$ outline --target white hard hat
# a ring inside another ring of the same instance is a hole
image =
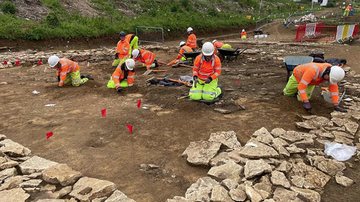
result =
[[[52,68],[56,66],[60,60],[60,58],[58,56],[54,55],[50,56],[48,59],[48,63],[50,66]]]
[[[180,47],[186,44],[186,42],[185,41],[181,41],[179,44]]]
[[[245,32],[245,29],[242,29],[242,32]]]
[[[140,52],[138,49],[134,49],[132,52],[132,56],[133,58],[137,58]]]
[[[341,67],[337,66],[332,66],[330,72],[329,76],[330,78],[330,82],[331,84],[335,84],[341,81],[345,76],[345,72]]]
[[[127,59],[125,62],[126,68],[131,71],[132,70],[134,69],[135,65],[135,61],[132,59]]]
[[[205,56],[209,56],[213,55],[214,51],[214,46],[211,42],[207,42],[203,44],[202,49],[202,54]]]
[[[218,41],[216,39],[212,41],[213,44]]]
[[[193,30],[193,28],[192,27],[188,27],[187,30],[187,32],[192,32]]]

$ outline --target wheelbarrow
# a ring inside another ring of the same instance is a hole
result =
[[[227,61],[236,60],[239,55],[244,52],[247,48],[246,48],[242,50],[240,48],[234,49],[225,49],[219,48],[218,50],[217,48],[219,55],[219,56],[221,60],[222,61],[226,60]]]
[[[312,62],[314,58],[309,56],[286,56],[284,59],[284,64],[286,68],[287,72],[287,81],[291,75],[291,74],[295,67],[299,65],[308,63]]]
[[[192,65],[196,57],[202,53],[200,52],[192,52],[188,53],[184,53],[184,55],[187,61],[189,61],[189,65]]]

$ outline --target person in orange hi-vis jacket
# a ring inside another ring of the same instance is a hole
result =
[[[248,39],[247,38],[247,31],[246,33],[245,29],[242,29],[241,35],[241,39],[244,40]]]
[[[143,49],[136,49],[132,51],[132,58],[136,61],[138,61],[142,63],[146,66],[147,70],[150,70],[150,68],[154,68],[159,66],[157,61],[156,59],[156,55],[153,53],[147,50]]]
[[[134,34],[128,34],[125,37],[125,39],[130,45],[129,55],[130,54],[132,53],[132,50],[137,49],[138,49],[139,45],[138,44],[138,40],[139,42],[138,36],[137,36]]]
[[[134,69],[135,65],[135,61],[132,59],[126,59],[126,60],[123,64],[119,64],[119,65],[115,70],[110,79],[108,82],[107,87],[110,88],[115,88],[119,93],[122,92],[123,87],[124,88],[133,86],[133,85],[135,81],[135,73]]]
[[[218,78],[221,73],[221,62],[219,57],[214,54],[214,45],[210,42],[206,42],[202,47],[202,54],[201,54],[195,58],[193,70],[193,87],[190,89],[189,96],[191,100],[196,100],[213,101],[221,95],[221,90],[218,86]]]
[[[112,64],[113,67],[117,67],[118,65],[123,63],[128,57],[129,59],[130,53],[131,55],[130,49],[130,45],[128,41],[126,40],[125,39],[126,35],[124,31],[120,32],[120,40],[117,44],[115,58],[114,62]]]
[[[187,43],[183,41],[181,41],[179,45],[180,49],[178,54],[176,58],[176,59],[173,60],[166,65],[170,66],[176,64],[180,62],[184,62],[186,61],[186,57],[185,57],[184,53],[189,53],[193,52],[193,49],[185,44]]]
[[[186,45],[190,47],[194,50],[197,48],[197,38],[193,31],[193,28],[189,27],[190,28],[187,28],[188,37],[186,43]]]
[[[337,83],[341,81],[344,78],[345,74],[344,70],[338,66],[333,66],[328,63],[309,63],[305,64],[299,65],[293,70],[293,73],[283,91],[284,95],[289,96],[294,96],[297,92],[298,100],[302,100],[304,109],[311,110],[311,105],[309,101],[315,86],[327,81],[329,81],[329,89],[334,107],[336,111],[346,112],[347,111],[339,106],[339,96],[338,87]]]
[[[79,64],[75,62],[65,58],[61,58],[61,60],[57,55],[53,55],[49,57],[48,62],[50,68],[53,68],[57,70],[58,84],[59,88],[65,85],[70,83],[74,86],[79,86],[85,83],[90,79],[93,77],[89,76],[82,76],[80,73],[80,69]]]

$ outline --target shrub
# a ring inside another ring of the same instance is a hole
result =
[[[60,26],[60,22],[56,14],[54,13],[50,13],[46,18],[46,24],[53,28]]]
[[[3,13],[8,14],[15,14],[16,12],[16,8],[15,4],[9,1],[6,1],[1,4],[1,9]]]

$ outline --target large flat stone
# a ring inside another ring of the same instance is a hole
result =
[[[284,188],[280,187],[277,187],[275,191],[273,197],[273,199],[277,202],[291,202],[289,201],[296,202],[300,202],[303,200],[300,200],[297,196],[298,194],[296,192],[288,190]]]
[[[192,164],[197,165],[208,165],[211,159],[217,154],[221,147],[222,143],[216,142],[202,141],[198,141],[196,142],[191,142],[190,144],[183,153],[182,156],[183,156],[187,157],[187,161]]]
[[[249,179],[262,174],[265,173],[270,173],[272,170],[271,166],[263,160],[261,159],[259,160],[251,160],[247,161],[245,166],[244,169],[244,174],[246,179]]]
[[[331,177],[320,171],[314,167],[306,165],[305,163],[301,162],[297,163],[294,163],[292,167],[293,167],[289,174],[292,183],[300,188],[313,189],[322,189],[327,183],[330,179]]]
[[[255,191],[253,187],[246,185],[245,188],[245,192],[247,196],[250,200],[252,202],[259,202],[263,200],[262,196],[256,191]]]
[[[282,186],[286,188],[290,188],[290,183],[286,177],[284,173],[277,171],[273,171],[271,174],[271,180],[272,184]]]
[[[42,171],[42,176],[45,181],[49,183],[56,184],[60,184],[63,186],[73,185],[82,175],[79,171],[75,171],[65,164],[57,164],[55,165],[50,167]]]
[[[249,141],[245,146],[240,149],[238,153],[242,156],[248,158],[256,159],[261,158],[267,158],[272,157],[276,158],[279,157],[279,153],[273,148],[262,143],[255,141]]]
[[[114,191],[112,195],[107,199],[103,202],[135,202],[135,200],[128,198],[125,194],[118,190]]]
[[[310,159],[314,166],[315,166],[320,170],[329,175],[334,176],[338,173],[346,169],[346,167],[345,163],[341,162],[331,159],[326,158],[323,156],[316,156],[308,158]]]
[[[15,168],[10,168],[0,171],[0,182],[4,180],[17,174],[17,172]]]
[[[188,188],[185,194],[185,198],[190,200],[197,201],[210,201],[210,195],[212,190],[215,186],[219,184],[217,181],[209,177],[204,177],[199,179]]]
[[[0,142],[0,145],[3,145],[0,147],[0,151],[12,157],[20,157],[29,155],[31,152],[30,150],[22,145],[19,144],[9,139],[5,139]]]
[[[238,140],[235,132],[233,131],[226,131],[228,132],[222,131],[224,132],[220,132],[212,133],[211,132],[210,137],[208,141],[217,142],[222,144],[228,148],[232,149],[239,148],[241,147],[241,143]]]
[[[345,176],[340,175],[336,175],[335,177],[336,183],[337,183],[345,187],[347,187],[353,184],[354,182],[353,180]]]
[[[101,180],[93,178],[86,177],[82,177],[74,184],[73,189],[69,195],[81,201],[86,201],[93,200],[97,198],[107,197],[111,195],[114,191],[116,188],[115,184],[111,182],[103,180]]]
[[[229,195],[228,192],[223,186],[219,185],[215,185],[212,190],[211,195],[211,196],[210,200],[213,201],[230,202],[234,202],[233,201]]]
[[[36,156],[34,156],[19,165],[21,172],[26,175],[27,174],[31,174],[36,172],[40,172],[52,166],[57,164],[57,163],[43,158]]]
[[[23,189],[19,188],[15,188],[15,189],[0,191],[0,201],[3,202],[25,202],[30,196],[30,195],[26,193]]]
[[[247,196],[245,192],[245,190],[243,190],[239,185],[237,188],[233,189],[232,188],[229,192],[230,197],[235,201],[241,201],[241,202],[246,200]]]
[[[222,165],[213,167],[208,171],[208,175],[212,176],[220,180],[229,179],[239,180],[240,178],[240,174],[242,173],[243,169],[244,168],[240,165],[232,161],[228,161],[228,162]]]
[[[319,193],[315,191],[308,189],[303,189],[295,187],[291,187],[291,190],[297,193],[300,198],[304,198],[307,200],[305,201],[312,202],[321,202],[321,197]]]

